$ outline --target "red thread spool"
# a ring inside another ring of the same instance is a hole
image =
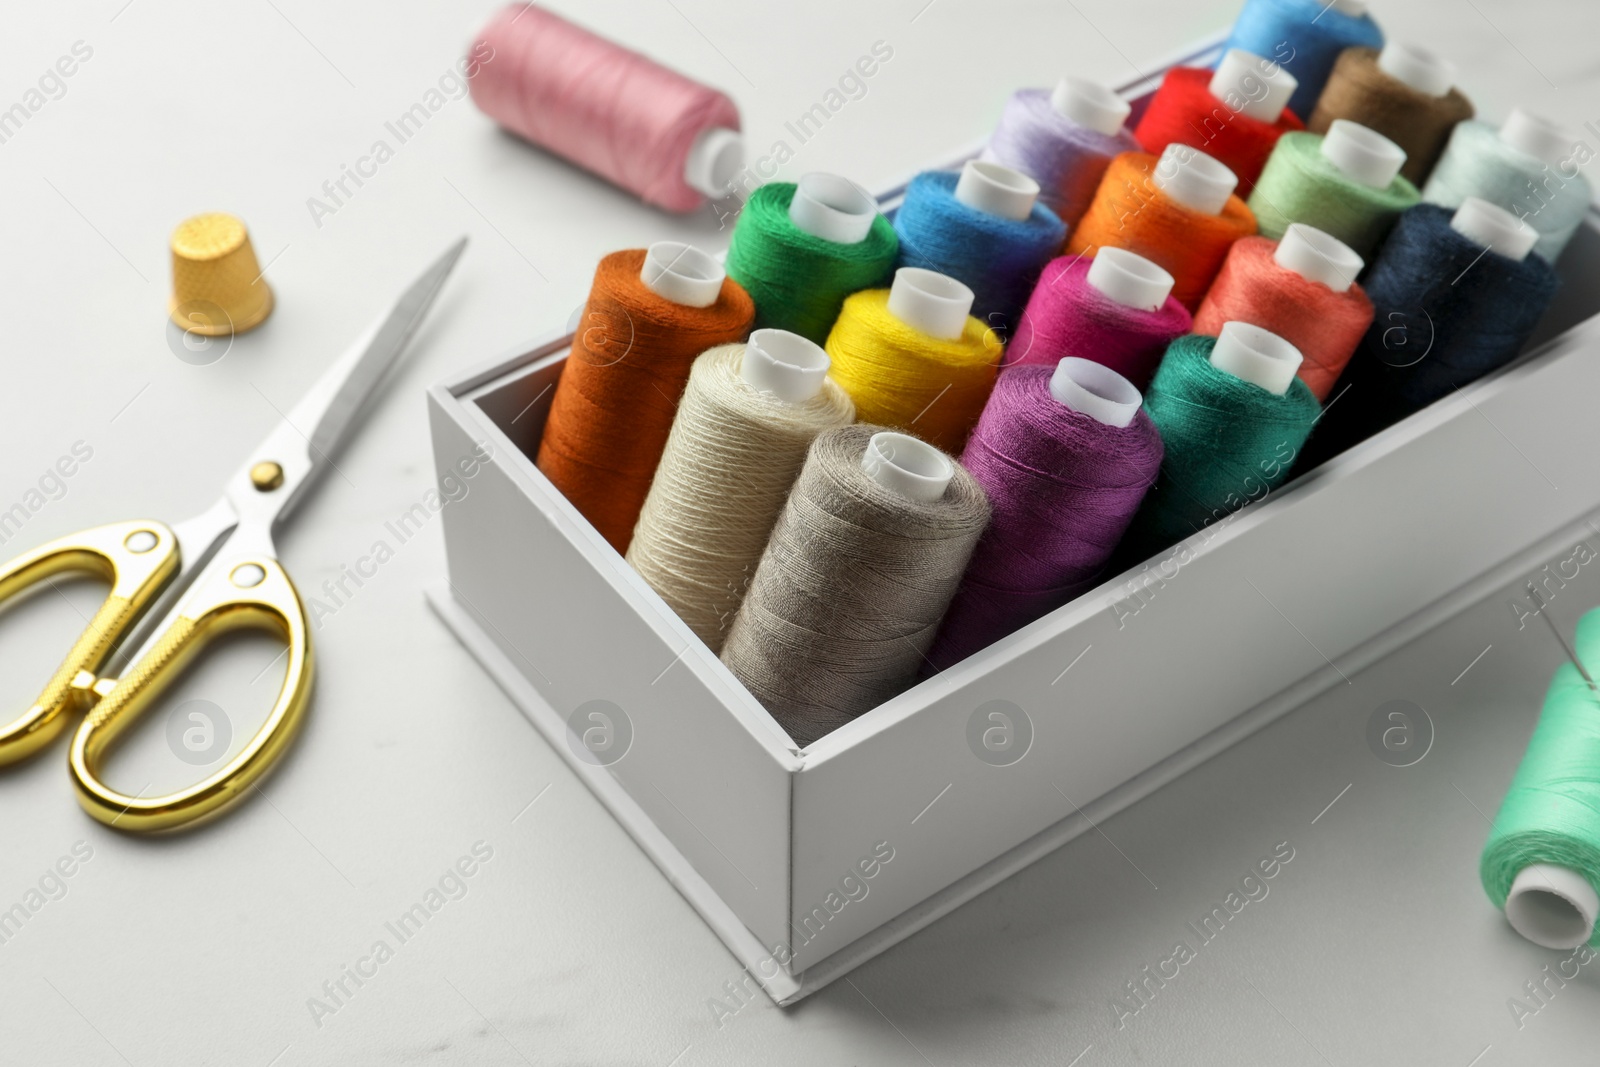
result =
[[[1146,153],[1124,153],[1113,160],[1089,209],[1067,241],[1066,253],[1091,255],[1102,246],[1126,248],[1156,263],[1174,276],[1173,296],[1191,312],[1198,306],[1235,240],[1257,233],[1256,217],[1238,196],[1230,194],[1220,214],[1210,215],[1188,208],[1169,197],[1154,181],[1157,157]]]
[[[1246,237],[1234,244],[1194,320],[1194,333],[1216,336],[1227,321],[1240,321],[1258,326],[1285,339],[1299,349],[1304,359],[1296,375],[1308,386],[1319,402],[1326,399],[1372,323],[1375,309],[1365,292],[1353,282],[1341,292],[1279,264],[1274,257],[1278,243],[1266,237]]]
[[[1214,71],[1192,68],[1176,68],[1168,72],[1133,133],[1145,150],[1158,155],[1168,144],[1181,143],[1211,155],[1234,171],[1245,189],[1252,189],[1281,134],[1305,129],[1304,123],[1285,107],[1275,123],[1267,123],[1233,109],[1230,104],[1212,94],[1210,86]]]
[[[625,553],[671,429],[672,422],[695,358],[712,347],[745,340],[754,320],[754,303],[742,287],[725,277],[714,303],[706,307],[685,306],[658,295],[640,279],[647,252],[640,249],[611,253],[600,262],[577,335],[553,397],[537,457],[537,466],[619,553]]]

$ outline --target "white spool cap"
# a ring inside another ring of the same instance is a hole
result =
[[[1260,327],[1240,321],[1229,321],[1222,327],[1210,358],[1213,366],[1279,396],[1286,394],[1303,360],[1300,350],[1283,338]]]
[[[1359,17],[1367,13],[1368,5],[1365,0],[1332,0],[1328,7],[1339,13],[1354,17]]]
[[[1322,230],[1302,223],[1292,223],[1287,228],[1274,253],[1274,259],[1277,264],[1309,280],[1323,284],[1335,292],[1346,292],[1364,267],[1364,259],[1343,242]]]
[[[878,213],[877,202],[865,189],[845,178],[825,172],[811,172],[800,177],[789,208],[789,217],[796,227],[813,236],[839,244],[857,244],[866,238]]]
[[[1242,103],[1238,113],[1265,123],[1276,123],[1298,85],[1298,80],[1280,65],[1273,63],[1258,55],[1239,49],[1231,49],[1226,52],[1209,84],[1209,93],[1220,101],[1236,96]],[[1251,89],[1258,86],[1267,90],[1257,99],[1253,98]]]
[[[683,178],[689,187],[712,199],[722,198],[732,193],[732,182],[744,165],[744,149],[741,135],[736,131],[721,127],[710,127],[700,132],[692,144],[685,160]]]
[[[1068,76],[1059,81],[1051,95],[1051,104],[1059,114],[1078,125],[1107,136],[1115,135],[1123,126],[1131,111],[1131,106],[1113,92],[1099,83],[1085,79]]]
[[[976,295],[971,289],[955,279],[923,268],[903,267],[896,271],[887,303],[889,313],[912,328],[940,340],[953,340],[962,336]]]
[[[785,402],[802,403],[815,397],[822,390],[831,361],[823,349],[808,339],[788,331],[777,329],[762,329],[751,332],[741,364],[741,378],[759,391],[773,394]]]
[[[1505,144],[1535,158],[1552,167],[1560,167],[1571,155],[1578,138],[1552,121],[1519,108],[1514,108],[1500,128],[1500,137]]]
[[[883,430],[870,438],[861,461],[862,469],[878,484],[907,498],[922,503],[933,503],[942,497],[954,475],[954,465],[950,458],[935,447],[907,434]]]
[[[970,160],[964,166],[957,183],[954,196],[959,202],[982,212],[1018,221],[1028,219],[1041,190],[1038,182],[1018,171],[1000,164],[978,160]]]
[[[1145,311],[1155,311],[1162,307],[1176,284],[1171,274],[1147,258],[1124,249],[1107,246],[1100,249],[1092,260],[1086,274],[1086,281],[1111,300],[1123,306]]]
[[[1379,53],[1377,65],[1380,70],[1418,92],[1433,97],[1442,97],[1448,93],[1454,83],[1456,72],[1455,65],[1430,51],[1407,43],[1391,41]]]
[[[1394,181],[1406,159],[1406,152],[1393,141],[1369,128],[1346,119],[1335,119],[1331,124],[1321,143],[1321,153],[1341,171],[1353,180],[1373,188],[1386,189]]]
[[[1481,198],[1467,197],[1452,216],[1451,228],[1484,247],[1516,261],[1524,261],[1539,239],[1539,233],[1524,221],[1505,209]]]
[[[1103,424],[1116,428],[1124,428],[1133,421],[1142,403],[1142,394],[1126,377],[1101,364],[1079,357],[1065,357],[1059,361],[1049,384],[1050,393],[1060,404],[1091,417]]]
[[[1199,213],[1216,216],[1221,213],[1237,185],[1238,179],[1234,172],[1216,159],[1185,145],[1173,142],[1164,149],[1153,174],[1154,182],[1174,201]]]
[[[641,280],[656,295],[677,304],[699,308],[709,307],[718,300],[726,274],[721,264],[709,254],[691,245],[673,241],[660,241],[649,246],[640,274]]]
[[[1593,933],[1600,902],[1593,887],[1581,874],[1567,868],[1548,864],[1535,864],[1522,869],[1515,878],[1505,904],[1505,914],[1515,930],[1529,941],[1549,949],[1572,949],[1588,942]]]

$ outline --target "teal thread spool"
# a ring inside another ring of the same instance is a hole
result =
[[[1326,135],[1295,131],[1281,136],[1248,201],[1263,236],[1280,239],[1291,223],[1305,223],[1329,233],[1369,260],[1401,213],[1421,199],[1417,188],[1399,173],[1406,154],[1389,139],[1355,123],[1335,119]]]
[[[748,290],[756,305],[756,327],[788,330],[819,344],[824,343],[846,297],[857,291],[886,285],[900,247],[893,226],[880,214],[872,197],[853,183],[833,175],[812,172],[796,183],[769,183],[757,189],[746,204],[733,233],[726,262],[727,275]]]
[[[1595,929],[1600,873],[1600,698],[1572,663],[1558,667],[1549,687],[1537,727],[1496,818],[1481,858],[1480,877],[1488,896],[1523,936],[1543,947],[1569,949],[1585,943],[1600,945]],[[1589,611],[1578,623],[1575,644],[1578,660],[1587,664],[1600,663],[1600,611]]]
[[[1132,565],[1191,535],[1250,502],[1261,499],[1285,480],[1322,409],[1307,385],[1295,376],[1302,358],[1294,346],[1265,330],[1238,321],[1224,324],[1219,337],[1189,334],[1172,342],[1145,396],[1144,408],[1160,432],[1166,450],[1156,482],[1140,508],[1118,553],[1123,564]]]
[[[1455,209],[1468,197],[1480,197],[1519,216],[1541,234],[1533,252],[1553,264],[1583,221],[1594,192],[1578,168],[1595,157],[1574,135],[1520,109],[1514,109],[1499,131],[1478,120],[1457,124],[1445,151],[1423,190],[1424,201]]]

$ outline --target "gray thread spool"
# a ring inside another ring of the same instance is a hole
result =
[[[865,424],[826,431],[817,438],[774,531],[723,650],[723,661],[801,746],[808,744],[911,686],[989,516],[989,504],[975,479],[949,457],[916,439]]]

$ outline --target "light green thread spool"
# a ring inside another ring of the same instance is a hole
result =
[[[1505,911],[1514,928],[1530,940],[1549,948],[1572,948],[1585,943],[1600,944],[1594,927],[1600,886],[1600,698],[1570,662],[1558,668],[1549,687],[1538,724],[1495,821],[1481,859],[1480,878],[1491,901]],[[1600,664],[1600,611],[1591,610],[1578,624],[1575,642],[1577,656],[1584,664]]]
[[[1515,111],[1500,131],[1478,120],[1458,123],[1445,151],[1424,188],[1424,200],[1450,208],[1458,208],[1467,197],[1479,197],[1515,213],[1541,234],[1533,251],[1553,264],[1581,224],[1594,194],[1578,167],[1589,159],[1577,150],[1578,139],[1520,111]]]
[[[1354,123],[1336,119],[1326,136],[1296,131],[1280,138],[1247,203],[1257,218],[1260,234],[1277,240],[1291,223],[1305,223],[1327,232],[1369,260],[1400,214],[1421,199],[1415,185],[1397,173],[1406,156],[1388,139]],[[1324,149],[1325,142],[1351,169],[1342,168]]]

